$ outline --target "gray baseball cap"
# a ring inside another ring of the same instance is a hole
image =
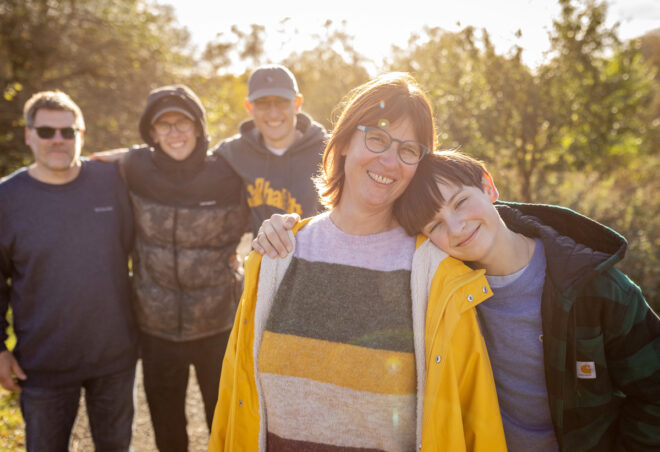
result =
[[[258,67],[251,75],[248,82],[248,101],[251,102],[259,98],[267,96],[276,96],[294,100],[298,93],[298,88],[296,80],[294,76],[289,69],[281,65],[270,64]]]
[[[182,114],[191,120],[195,120],[194,114],[190,110],[190,109],[181,98],[174,96],[169,96],[163,98],[155,104],[152,111],[150,124],[153,125],[163,114],[170,112],[177,112]]]

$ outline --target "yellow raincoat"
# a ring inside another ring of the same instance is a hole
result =
[[[417,377],[417,442],[422,451],[505,451],[506,447],[494,382],[485,344],[477,320],[475,306],[492,295],[482,270],[472,270],[460,261],[450,257],[431,244],[425,237],[419,235],[411,273],[411,286],[413,305],[413,322]],[[291,258],[271,259],[252,252],[245,263],[245,285],[224,359],[219,390],[219,399],[215,411],[208,451],[266,451],[266,423],[262,411],[264,406],[256,374],[257,352],[272,300]],[[308,221],[302,221],[294,229],[295,233]]]

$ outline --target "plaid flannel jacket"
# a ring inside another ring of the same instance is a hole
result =
[[[542,301],[543,342],[547,391],[552,418],[560,450],[573,452],[587,450],[610,451],[628,450],[633,451],[660,450],[660,318],[649,308],[638,286],[613,266],[623,257],[627,245],[625,239],[614,231],[569,209],[554,206],[499,202],[498,211],[511,230],[543,240],[548,259]]]

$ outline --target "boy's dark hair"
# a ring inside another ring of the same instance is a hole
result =
[[[436,151],[427,155],[418,166],[416,173],[403,195],[396,200],[394,207],[394,213],[398,221],[408,234],[413,235],[421,232],[424,227],[432,220],[438,210],[446,203],[438,187],[438,183],[448,183],[460,186],[471,186],[476,187],[483,191],[482,179],[487,170],[483,162],[455,150],[447,150],[445,151]]]

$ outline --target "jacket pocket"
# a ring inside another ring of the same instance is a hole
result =
[[[577,384],[576,401],[578,406],[587,407],[592,407],[601,406],[610,402],[612,395],[612,385],[607,366],[603,334],[590,338],[576,340],[576,358],[574,364],[574,373]]]

